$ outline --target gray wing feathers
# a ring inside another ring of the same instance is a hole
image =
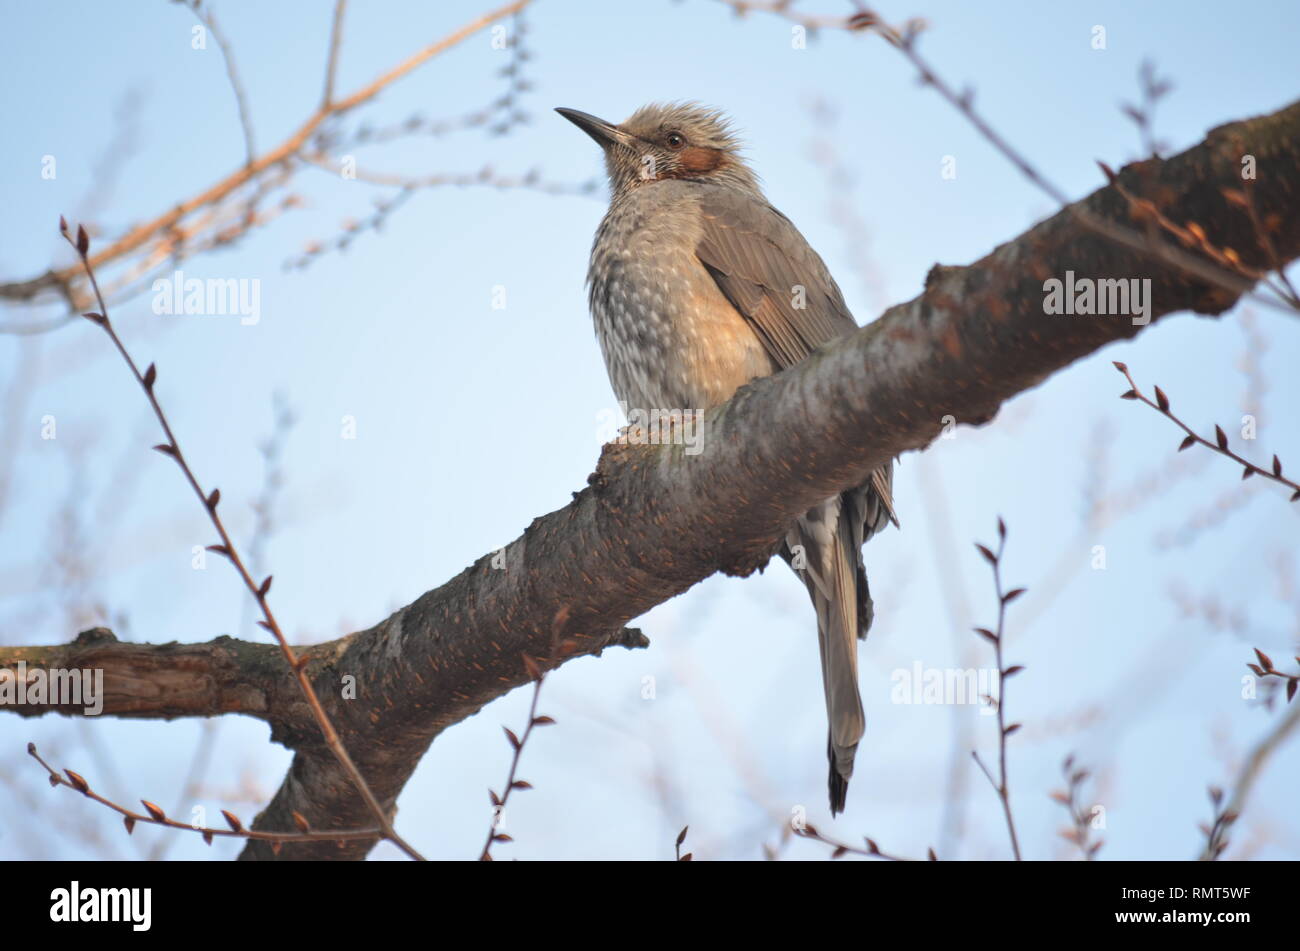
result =
[[[750,320],[774,359],[784,368],[799,362],[821,345],[857,328],[838,288],[824,264],[789,220],[764,202],[730,189],[706,188],[702,190],[703,235],[695,253],[735,307]]]
[[[763,201],[732,189],[705,186],[700,189],[702,234],[695,253],[729,301],[748,319],[777,365],[784,369],[800,362],[820,346],[858,328],[823,261],[786,217]],[[888,519],[898,524],[892,505],[892,464],[874,471],[869,482]],[[884,526],[871,517],[867,537]]]

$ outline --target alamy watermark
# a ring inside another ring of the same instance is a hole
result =
[[[28,668],[26,661],[19,661],[15,668],[0,668],[0,706],[26,705],[82,707],[85,716],[98,716],[103,710],[103,669]]]
[[[654,409],[629,408],[625,401],[619,401],[619,411],[628,424],[620,428],[618,424],[619,415],[611,409],[602,409],[597,413],[598,435],[602,443],[612,442],[622,445],[683,445],[685,455],[697,455],[702,452],[705,426],[703,409]]]
[[[72,880],[69,888],[57,888],[50,892],[51,907],[49,914],[51,921],[69,923],[85,922],[94,923],[129,923],[136,932],[149,931],[151,926],[152,889],[148,887],[114,888],[81,887],[79,880]]]
[[[927,668],[917,659],[910,668],[897,668],[891,674],[891,702],[896,704],[941,705],[979,704],[982,716],[996,713],[996,706],[989,699],[996,701],[999,694],[998,672],[996,668]]]
[[[260,320],[260,278],[186,278],[181,270],[176,270],[170,278],[157,278],[152,285],[153,296],[152,309],[156,315],[212,316],[239,316],[241,325],[256,325]]]
[[[1042,283],[1045,295],[1043,307],[1046,315],[1103,316],[1113,315],[1132,316],[1132,325],[1145,326],[1151,319],[1151,279],[1108,279],[1076,278],[1073,270],[1066,270],[1065,279],[1051,278]]]

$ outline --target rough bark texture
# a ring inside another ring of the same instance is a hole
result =
[[[271,721],[293,718],[293,705],[303,706],[299,689],[287,679],[289,669],[276,645],[249,643],[225,636],[200,644],[148,644],[121,642],[104,627],[84,631],[70,644],[34,647],[0,647],[0,668],[16,669],[21,661],[31,668],[103,670],[103,715],[128,718],[171,719],[188,716],[211,716],[236,713]],[[57,704],[28,704],[10,707],[19,716],[30,717],[56,712],[77,716],[82,711]]]
[[[1133,252],[1083,225],[1069,208],[968,267],[935,267],[919,296],[790,370],[744,387],[707,417],[702,453],[687,456],[682,446],[607,445],[587,486],[572,503],[535,521],[504,553],[504,568],[486,557],[375,627],[310,649],[315,685],[362,773],[384,805],[391,806],[437,733],[527,680],[521,653],[543,660],[544,668],[611,645],[643,646],[641,635],[624,624],[717,571],[745,575],[766,563],[789,522],[821,499],[859,482],[898,453],[924,448],[942,430],[944,416],[982,425],[994,417],[1001,403],[1106,344],[1134,336],[1142,328],[1125,316],[1051,316],[1044,313],[1044,280],[1073,271],[1076,278],[1150,278],[1153,320],[1183,310],[1217,316],[1238,296]],[[267,719],[274,738],[297,752],[281,788],[255,826],[273,830],[293,829],[292,810],[304,814],[316,828],[364,827],[372,822],[302,705],[286,693],[293,687],[272,649],[221,638],[208,644],[151,646],[104,642],[105,631],[63,648],[6,648],[0,662],[90,661],[115,670],[114,713],[126,716],[209,715],[236,711]],[[1240,189],[1242,152],[1255,156],[1254,201],[1263,214],[1278,216],[1271,242],[1283,262],[1300,256],[1300,102],[1275,114],[1215,129],[1201,144],[1167,161],[1152,160],[1124,169],[1119,184],[1182,225],[1196,222],[1218,248],[1232,248],[1249,267],[1271,266],[1245,212],[1224,198],[1222,188]],[[248,843],[242,858],[362,858],[373,844],[285,845],[278,855],[259,843]],[[1080,202],[1095,215],[1132,226],[1129,202],[1113,186],[1106,186]],[[356,677],[356,700],[341,699],[342,677]],[[570,642],[554,664],[546,664],[556,642]]]

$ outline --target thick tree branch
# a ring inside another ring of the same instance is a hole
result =
[[[293,684],[287,664],[276,646],[220,637],[205,643],[142,644],[120,641],[104,627],[83,631],[72,643],[53,646],[0,647],[0,668],[17,671],[21,662],[27,669],[103,671],[102,715],[128,718],[167,719],[193,716],[206,717],[228,714],[243,714],[270,721],[310,716]],[[37,717],[53,712],[81,716],[85,704],[27,703],[7,708],[21,717]]]
[[[428,746],[441,730],[530,679],[520,655],[547,657],[555,631],[568,649],[557,663],[616,644],[644,643],[625,623],[719,570],[742,575],[764,566],[790,521],[819,501],[862,480],[874,469],[902,452],[924,448],[939,433],[947,416],[974,425],[991,421],[1002,403],[1084,356],[1145,329],[1127,316],[1055,316],[1044,312],[1045,279],[1149,279],[1151,322],[1176,311],[1222,314],[1239,295],[1108,240],[1076,213],[1131,224],[1132,203],[1110,184],[967,267],[935,267],[922,295],[780,375],[753,382],[706,416],[700,454],[688,454],[682,446],[607,445],[586,488],[565,508],[538,519],[496,558],[487,556],[375,627],[331,643],[313,657],[313,681],[380,803],[390,807]],[[1126,167],[1117,184],[1180,224],[1197,223],[1216,248],[1232,248],[1246,266],[1271,267],[1248,214],[1225,198],[1222,189],[1239,189],[1242,152],[1255,156],[1254,201],[1274,218],[1273,253],[1286,263],[1300,255],[1300,107],[1300,102],[1269,116],[1221,127],[1181,156]],[[272,720],[273,737],[298,750],[288,777],[254,827],[288,829],[295,809],[317,828],[364,826],[368,818],[364,805],[309,723]],[[360,858],[371,844],[286,845],[277,856],[264,844],[249,842],[244,858]],[[340,699],[342,677],[356,679],[356,700]]]

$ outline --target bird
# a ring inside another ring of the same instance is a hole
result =
[[[791,221],[767,200],[730,119],[721,111],[694,102],[648,103],[618,125],[572,108],[555,109],[601,147],[610,186],[610,203],[594,237],[587,280],[589,305],[610,382],[624,409],[667,412],[684,407],[706,409],[726,402],[741,385],[797,365],[818,348],[859,328],[828,268]],[[874,610],[861,551],[864,542],[897,518],[892,502],[892,461],[873,471],[865,483],[827,499],[794,521],[780,542],[779,553],[803,580],[815,610],[828,729],[828,793],[832,816],[842,813],[865,720],[858,684],[857,643],[871,628]]]

